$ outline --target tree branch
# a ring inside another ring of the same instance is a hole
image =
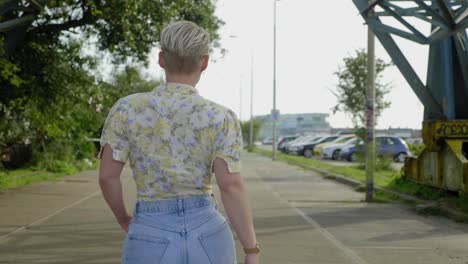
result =
[[[90,24],[95,21],[98,17],[93,16],[91,10],[92,9],[88,6],[83,5],[83,16],[81,19],[75,20],[69,20],[66,22],[59,24],[51,24],[40,26],[30,31],[31,34],[39,34],[44,33],[59,32],[70,29],[71,28],[80,27],[85,25]],[[87,10],[85,10],[85,7],[87,7]]]

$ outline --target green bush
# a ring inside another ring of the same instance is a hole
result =
[[[413,156],[417,157],[422,153],[425,148],[425,145],[423,144],[408,144],[409,149],[412,155],[415,155]]]
[[[386,156],[382,157],[376,157],[375,162],[375,170],[378,171],[392,171],[395,169],[392,167],[393,161],[390,157],[384,157]],[[358,159],[359,163],[357,167],[358,168],[362,170],[365,170],[366,166],[365,160],[365,156],[362,154],[360,155],[358,155]]]
[[[6,180],[7,174],[8,173],[4,172],[0,171],[0,186],[2,186]]]
[[[248,148],[250,128],[250,120],[248,121],[241,122],[242,135],[244,143],[244,148],[247,148],[249,152],[251,152],[253,147],[253,145],[250,149]],[[253,122],[253,143],[258,140],[259,133],[261,128],[261,122],[257,120],[254,119]]]
[[[93,142],[88,141],[87,138],[99,138],[104,121],[110,109],[118,99],[133,93],[150,91],[158,84],[157,82],[144,80],[136,68],[127,68],[114,76],[114,81],[107,83],[101,82],[93,83],[91,77],[84,72],[68,71],[66,66],[61,75],[54,72],[55,78],[60,78],[59,83],[68,87],[68,89],[61,88],[62,94],[58,96],[51,96],[47,99],[35,96],[24,97],[9,101],[7,105],[0,102],[0,119],[5,122],[0,122],[0,167],[2,167],[1,161],[2,150],[9,149],[19,149],[15,146],[26,146],[31,155],[27,153],[15,151],[12,157],[16,162],[14,168],[32,166],[52,172],[73,172],[82,167],[86,169],[88,163],[94,164],[98,150]],[[68,83],[68,79],[74,79],[75,82]],[[83,163],[85,159],[89,161]]]

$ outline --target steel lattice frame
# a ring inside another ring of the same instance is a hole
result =
[[[367,0],[353,0],[361,14],[391,57],[425,108],[425,120],[445,120],[468,119],[468,109],[465,105],[468,100],[468,39],[466,30],[468,26],[468,0],[378,0],[371,2]],[[417,43],[430,46],[428,73],[426,85],[422,82],[393,38],[394,35]],[[426,35],[409,21],[409,17],[431,24],[431,31]],[[393,18],[396,23],[383,23],[388,17]]]

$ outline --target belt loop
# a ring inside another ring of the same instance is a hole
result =
[[[140,204],[140,202],[136,202],[133,214],[134,218],[136,216],[139,210]]]
[[[214,203],[215,209],[218,210],[218,202],[214,194],[212,192],[211,196]]]
[[[179,198],[177,198],[177,208],[178,214],[179,216],[183,216],[184,214],[184,206],[183,199]]]

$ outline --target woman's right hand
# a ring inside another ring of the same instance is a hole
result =
[[[261,263],[259,261],[259,254],[247,254],[245,257],[244,264],[257,264]]]

